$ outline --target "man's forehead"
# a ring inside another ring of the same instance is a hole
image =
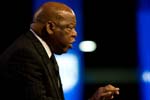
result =
[[[58,13],[68,15],[66,14],[73,15],[75,16],[75,14],[73,10],[71,10],[71,12],[65,10],[61,10],[59,11],[58,12]]]

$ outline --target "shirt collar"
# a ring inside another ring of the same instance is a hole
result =
[[[40,37],[31,29],[30,30],[40,42],[44,48],[49,58],[51,57],[52,53],[49,47],[45,41]]]

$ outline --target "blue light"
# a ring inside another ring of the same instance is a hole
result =
[[[140,86],[140,100],[150,100],[150,4],[149,0],[139,0],[139,5],[138,5],[139,7],[137,13],[137,24],[138,40],[138,47],[139,59],[138,63],[139,61],[139,70]]]
[[[142,74],[142,78],[144,82],[146,82],[150,83],[150,71],[146,71]]]
[[[64,92],[68,92],[72,90],[77,84],[79,80],[79,65],[78,58],[75,54],[69,53],[65,54],[64,54],[60,56],[61,55],[57,56],[56,54],[56,58],[58,62],[60,73],[61,78]]]

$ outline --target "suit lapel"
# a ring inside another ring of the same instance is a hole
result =
[[[53,68],[54,68],[56,63],[53,63],[49,58],[45,50],[42,45],[39,41],[34,35],[33,33],[29,31],[26,35],[30,38],[36,49],[42,58],[45,65],[45,72],[49,71],[48,72],[47,74],[46,72],[47,75],[50,79],[49,80],[51,83],[50,78],[51,79],[52,79],[53,84],[56,90],[56,92],[59,98],[64,98],[62,96],[64,95],[60,95],[59,89],[60,90],[58,86],[58,80],[56,80],[57,78]]]

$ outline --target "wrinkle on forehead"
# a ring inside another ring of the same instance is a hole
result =
[[[57,12],[62,15],[62,14],[66,15],[70,15],[75,16],[75,14],[72,9],[71,12],[69,12],[65,10],[61,10]]]

